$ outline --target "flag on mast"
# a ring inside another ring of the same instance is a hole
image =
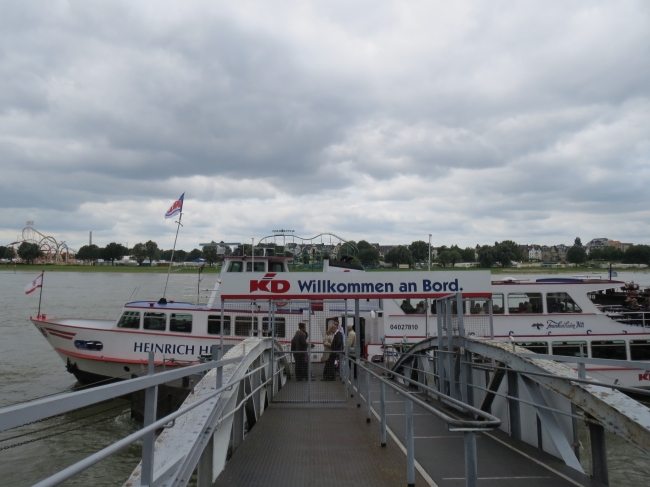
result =
[[[182,209],[184,197],[184,193],[183,193],[178,200],[175,201],[165,215],[166,220],[167,219],[172,218],[182,212]]]
[[[39,288],[42,288],[43,278],[43,273],[42,273],[32,281],[26,285],[24,289],[26,294],[29,294]]]

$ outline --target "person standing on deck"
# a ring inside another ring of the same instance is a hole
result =
[[[356,352],[355,348],[356,342],[356,333],[355,333],[353,325],[348,325],[347,328],[347,341],[348,353],[355,356]]]
[[[291,351],[292,351],[295,363],[295,370],[296,380],[300,381],[304,379],[307,380],[308,369],[307,364],[308,357],[307,354],[308,346],[307,339],[306,326],[303,322],[299,323],[298,328],[291,342]]]

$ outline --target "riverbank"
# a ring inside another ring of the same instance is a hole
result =
[[[164,274],[168,272],[168,267],[112,266],[69,265],[60,264],[56,265],[28,265],[20,264],[16,265],[6,264],[0,264],[0,272],[38,272],[42,271],[51,272],[113,273]],[[573,275],[599,275],[605,277],[609,276],[608,269],[588,267],[554,268],[531,267],[511,268],[492,268],[488,269],[475,267],[468,268],[462,267],[440,267],[436,266],[431,268],[431,272],[446,271],[463,271],[488,270],[494,275],[548,274]],[[182,267],[172,267],[171,274],[198,274],[198,267]],[[371,272],[386,271],[405,272],[422,272],[428,269],[373,268],[366,271]],[[650,273],[650,268],[630,269],[613,269],[617,272],[636,273]],[[201,271],[206,274],[218,274],[222,266],[206,267]],[[322,272],[322,268],[294,268],[291,272]]]

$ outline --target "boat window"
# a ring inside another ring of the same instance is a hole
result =
[[[504,295],[502,294],[494,294],[492,295],[493,307],[493,314],[504,314]]]
[[[166,327],[166,314],[158,312],[144,312],[143,328],[147,330],[165,331]]]
[[[548,342],[515,342],[516,345],[527,349],[534,353],[544,354],[548,354]]]
[[[170,332],[188,333],[192,333],[192,315],[188,314],[172,313],[170,316]]]
[[[650,340],[630,340],[630,348],[631,360],[650,360]]]
[[[242,262],[240,261],[231,261],[229,266],[228,268],[228,272],[242,272],[243,268]]]
[[[269,272],[273,272],[275,273],[280,272],[284,272],[284,266],[282,262],[269,262]]]
[[[621,340],[617,340],[613,341],[591,341],[591,357],[596,358],[620,360],[626,360],[627,356],[626,352],[625,341]]]
[[[235,336],[250,336],[252,335],[251,331],[252,327],[252,316],[236,316],[235,319]]]
[[[535,313],[542,313],[542,293],[534,293],[516,293],[508,294],[508,306],[510,314]]]
[[[564,341],[562,342],[552,342],[552,354],[562,356],[587,357],[587,343],[580,341]]]
[[[566,292],[557,292],[555,293],[547,293],[547,307],[548,313],[581,313],[582,311],[580,307],[575,302]]]
[[[140,311],[125,311],[122,315],[117,325],[118,328],[123,328],[138,329],[140,326]]]
[[[469,314],[489,314],[489,305],[487,299],[481,299],[477,300],[470,300],[468,305],[469,307]]]
[[[221,315],[208,315],[208,328],[207,333],[212,334],[219,335],[221,332]],[[231,332],[231,316],[224,316],[224,336],[230,336]]]
[[[259,262],[255,261],[254,266],[255,272],[265,272],[265,262],[263,261]],[[246,268],[247,272],[251,272],[252,266],[252,262],[247,262],[247,266]]]
[[[274,336],[278,338],[284,338],[286,335],[285,331],[286,329],[286,321],[284,317],[276,317],[275,320]],[[263,336],[270,336],[269,325],[269,318],[265,316],[262,320],[262,324]]]

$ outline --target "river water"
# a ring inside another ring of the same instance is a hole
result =
[[[22,487],[31,485],[123,437],[138,429],[141,425],[130,419],[129,401],[115,400],[87,409],[0,434],[0,486]],[[20,272],[0,271],[0,328],[2,332],[0,343],[0,407],[68,391],[76,384],[74,377],[66,371],[63,362],[29,320],[29,316],[37,314],[39,296],[37,291],[29,295],[24,294],[23,288],[37,274]],[[65,273],[46,272],[42,301],[42,312],[53,317],[75,317],[117,319],[125,301],[133,299],[157,300],[162,296],[166,276],[161,274]],[[610,486],[645,486],[650,472],[647,456],[612,434],[607,434],[610,477]],[[137,443],[66,482],[66,486],[87,486],[108,487],[121,486],[139,462],[141,448]],[[166,297],[177,301],[195,301],[197,294],[197,275],[171,274]],[[650,285],[650,273],[619,273],[618,280],[632,280],[643,285]],[[213,287],[217,276],[208,274],[200,285],[202,289]],[[581,440],[587,448],[580,457],[588,468],[588,438],[585,433]],[[535,275],[531,279],[549,276]]]

